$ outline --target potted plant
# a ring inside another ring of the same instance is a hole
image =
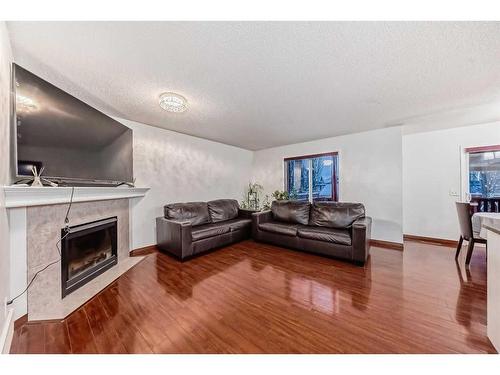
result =
[[[244,195],[244,199],[240,203],[241,208],[246,209],[255,210],[259,210],[260,202],[260,196],[263,190],[263,186],[257,183],[249,183]]]
[[[282,190],[276,190],[272,195],[275,201],[276,200],[294,200],[297,198],[297,194],[295,190],[293,188],[290,193],[286,191]]]

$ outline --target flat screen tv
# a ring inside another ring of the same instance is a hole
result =
[[[95,184],[115,185],[133,182],[133,140],[132,129],[127,127],[16,64],[13,64],[13,135],[15,177],[18,180],[32,175],[32,166],[36,166],[38,171],[43,168],[43,177],[56,182],[76,185]]]

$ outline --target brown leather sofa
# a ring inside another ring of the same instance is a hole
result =
[[[220,199],[207,202],[196,202],[168,204],[164,208],[164,217],[156,218],[157,232],[157,246],[163,251],[169,253],[182,260],[204,252],[249,238],[251,234],[251,214],[255,211],[241,210],[236,200],[228,199]]]
[[[371,218],[366,216],[364,206],[359,203],[317,202],[313,203],[297,201],[273,201],[271,210],[252,214],[252,228],[254,240],[270,243],[276,245],[323,255],[349,260],[358,264],[364,264],[368,257],[371,232]]]

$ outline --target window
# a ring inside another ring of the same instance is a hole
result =
[[[485,147],[470,148],[466,150],[469,154],[469,192],[471,197],[492,198],[500,197],[500,146],[491,146]]]
[[[289,158],[285,158],[285,189],[289,194],[291,198],[303,201],[338,201],[338,153],[326,153],[325,154],[309,155]]]
[[[476,205],[478,211],[491,211],[498,212],[500,200],[500,145],[496,146],[478,147],[466,149],[468,160],[468,192],[471,202]]]

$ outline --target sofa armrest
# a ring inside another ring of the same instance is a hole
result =
[[[264,211],[253,213],[252,216],[252,236],[255,240],[259,240],[259,232],[258,228],[259,224],[263,223],[268,222],[272,219],[272,212],[269,210],[265,211]]]
[[[269,210],[266,211],[256,212],[252,214],[252,222],[256,224],[256,225],[267,222],[271,221],[272,217],[272,212]]]
[[[241,218],[248,219],[252,219],[252,214],[255,213],[259,212],[258,210],[246,209],[239,208],[238,213],[238,217]]]
[[[353,261],[363,263],[367,260],[369,254],[371,234],[371,229],[372,221],[371,217],[364,217],[355,221],[352,225],[352,235],[353,257]]]
[[[192,238],[191,235],[192,227],[190,222],[183,222],[167,219],[163,217],[156,218],[157,232],[157,244],[160,249],[169,252],[182,259],[190,255]]]

